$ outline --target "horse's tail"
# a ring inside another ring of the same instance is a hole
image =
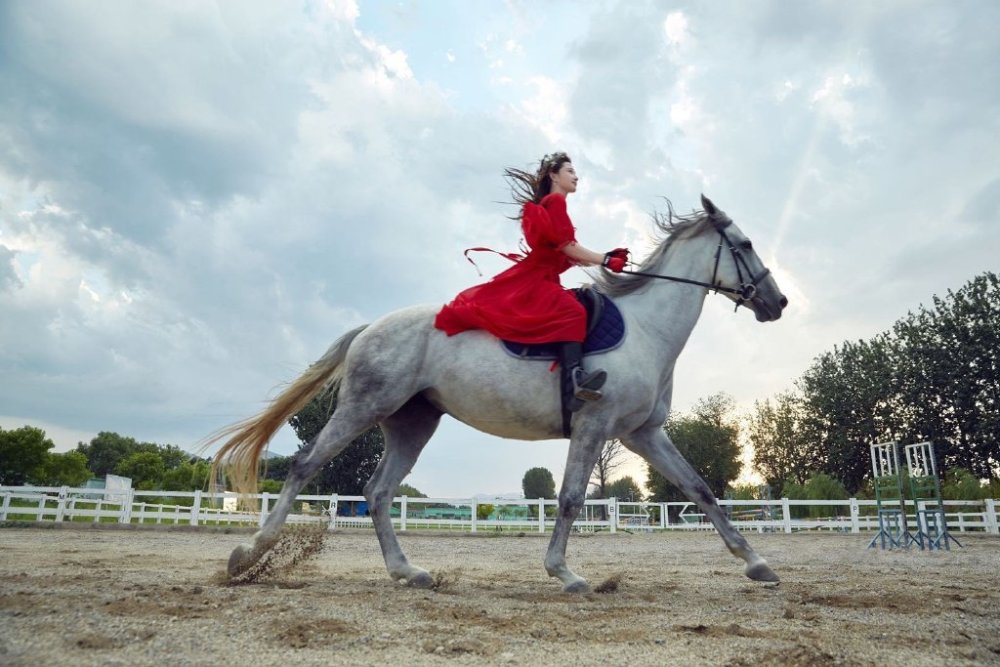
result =
[[[212,464],[210,478],[214,487],[219,469],[224,466],[233,489],[243,496],[257,493],[258,467],[260,458],[274,434],[292,416],[299,412],[322,390],[339,386],[344,374],[343,362],[353,341],[368,325],[364,325],[345,334],[335,342],[321,358],[310,366],[304,373],[276,397],[262,413],[234,424],[215,433],[203,444],[205,448],[223,439],[228,438],[216,454]]]

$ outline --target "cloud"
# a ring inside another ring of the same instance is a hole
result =
[[[101,10],[74,3],[7,3],[0,6],[0,250],[0,401],[5,413],[82,433],[113,429],[142,439],[185,444],[257,410],[277,384],[294,377],[343,331],[414,302],[441,303],[478,279],[460,253],[469,246],[515,247],[518,237],[501,174],[503,166],[526,166],[554,148],[571,152],[582,179],[571,208],[581,241],[591,247],[648,247],[648,212],[668,195],[680,211],[696,207],[702,191],[727,210],[761,250],[792,300],[785,319],[762,328],[713,297],[677,368],[676,407],[723,389],[745,403],[789,387],[814,356],[842,340],[875,334],[917,304],[992,267],[1000,212],[997,119],[1000,115],[1000,43],[992,33],[1000,5],[974,0],[970,3],[692,3],[677,7],[625,2],[575,8],[510,5],[485,14],[448,4],[447,33],[426,31],[429,10],[405,7],[398,21],[388,9],[351,2],[141,3]],[[515,463],[531,457],[558,472],[565,445],[495,447],[495,441],[450,424],[415,472],[434,489],[480,492],[504,469],[503,491],[520,483]],[[467,491],[449,485],[449,460],[489,460],[482,478],[462,475]],[[588,278],[575,270],[564,277],[569,285]],[[279,449],[294,449],[294,438],[284,434]]]
[[[14,261],[16,254],[17,253],[4,245],[0,245],[0,291],[17,289],[24,285],[18,276]]]

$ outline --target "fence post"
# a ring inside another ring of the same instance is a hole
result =
[[[338,509],[338,494],[332,494],[330,499],[329,506],[330,521],[327,529],[332,531],[336,529],[336,525]]]
[[[538,532],[543,534],[545,529],[544,522],[544,499],[540,498],[538,500],[539,505],[538,514]]]
[[[0,520],[6,521],[8,512],[10,506],[11,494],[10,492],[5,492],[3,495],[2,507],[0,507]]]
[[[616,533],[618,517],[618,503],[617,498],[613,497],[607,500],[607,510],[609,522],[609,529],[610,533]]]
[[[201,490],[199,489],[194,491],[193,503],[191,509],[190,526],[199,526],[199,516],[201,500]]]
[[[998,526],[998,520],[996,506],[996,500],[992,499],[984,499],[985,512],[984,515],[985,531],[994,534],[1000,534],[1000,526]],[[5,500],[5,510],[6,508],[6,498]]]
[[[263,526],[267,517],[268,512],[269,500],[269,493],[265,491],[262,495],[261,504],[261,510],[258,524],[260,528]]]
[[[55,517],[55,522],[63,522],[66,504],[66,499],[68,495],[68,487],[64,485],[60,489],[58,496],[58,500],[57,509]]]
[[[126,490],[119,518],[119,523],[126,524],[131,523],[132,513],[135,496],[135,491],[132,487]]]
[[[47,496],[43,493],[42,493],[39,500],[39,504],[36,516],[36,521],[42,521],[44,516],[44,510],[46,502]]]
[[[400,513],[400,530],[405,531],[407,527],[407,496],[403,495],[401,498]]]
[[[473,498],[471,504],[471,532],[473,533],[477,532],[477,514],[478,506],[477,499]]]
[[[790,534],[792,531],[791,516],[789,500],[787,497],[783,497],[782,499],[783,522],[784,526],[784,532]]]
[[[857,498],[850,498],[850,511],[851,533],[860,533],[860,509]]]

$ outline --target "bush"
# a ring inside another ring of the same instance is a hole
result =
[[[494,505],[482,503],[477,505],[477,510],[476,512],[477,516],[477,520],[487,520],[494,511]]]

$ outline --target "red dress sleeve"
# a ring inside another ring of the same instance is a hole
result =
[[[525,205],[522,217],[522,225],[526,241],[531,248],[538,249],[543,247],[554,250],[560,250],[567,245],[575,242],[575,229],[567,213],[565,198],[557,194],[551,194],[542,199],[541,205],[529,204]]]

